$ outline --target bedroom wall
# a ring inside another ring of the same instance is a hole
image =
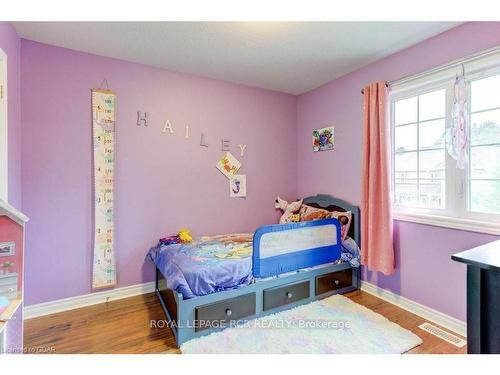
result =
[[[7,73],[8,95],[8,187],[9,203],[20,210],[21,207],[21,113],[20,104],[21,100],[20,95],[20,59],[21,41],[13,27],[10,23],[4,22],[0,22],[0,48],[4,51],[7,56]]]
[[[307,196],[318,192],[329,193],[356,204],[360,203],[361,188],[362,106],[361,88],[371,82],[379,80],[395,80],[500,44],[500,22],[482,23],[474,22],[462,25],[356,71],[300,96],[298,100],[297,117],[297,190],[299,196]],[[453,253],[497,239],[493,236],[404,222],[395,221],[395,240],[397,269],[394,275],[388,277],[363,270],[363,279],[415,301],[465,321],[465,267],[449,259]],[[311,130],[335,124],[335,151],[314,153],[311,146]]]
[[[253,231],[262,224],[276,222],[279,216],[273,205],[277,194],[290,199],[296,197],[296,98],[289,95],[183,74],[22,40],[22,66],[23,146],[22,163],[23,211],[31,218],[26,236],[26,304],[30,305],[90,293],[93,228],[92,161],[90,89],[98,87],[105,77],[117,95],[115,188],[115,213],[116,251],[119,287],[152,281],[154,274],[152,265],[144,262],[145,253],[162,236],[174,234],[184,226],[196,234],[208,234],[225,232]],[[241,172],[247,175],[247,199],[230,198],[228,180],[214,167],[221,155],[221,138],[231,139],[231,151],[243,162]],[[150,127],[136,126],[137,110],[150,112]],[[173,125],[175,134],[162,134],[163,123],[169,119]],[[201,132],[205,133],[209,148],[200,147]],[[238,143],[246,144],[245,157],[239,157]],[[184,140],[184,125],[190,126],[190,139]]]

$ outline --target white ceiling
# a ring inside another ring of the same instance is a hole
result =
[[[377,60],[438,34],[459,24],[454,22],[235,22],[16,22],[14,25],[20,37],[40,42],[72,49],[197,75],[295,94],[301,94]]]

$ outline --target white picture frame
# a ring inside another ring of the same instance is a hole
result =
[[[0,243],[0,257],[4,257],[11,256],[15,255],[15,243],[13,242],[4,242]]]

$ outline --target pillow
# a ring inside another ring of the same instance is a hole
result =
[[[331,212],[327,210],[310,206],[303,204],[300,209],[299,211],[300,217],[300,221],[309,221],[322,219],[331,218]]]
[[[347,237],[352,219],[352,212],[350,211],[345,212],[335,211],[331,212],[325,209],[319,208],[314,207],[303,204],[299,212],[301,221],[309,221],[323,219],[332,218],[336,218],[341,224],[341,238],[343,241]]]
[[[343,212],[335,211],[331,213],[332,217],[332,218],[336,218],[340,222],[341,226],[341,238],[343,242],[346,238],[348,234],[352,219],[352,213],[353,212],[349,211]]]

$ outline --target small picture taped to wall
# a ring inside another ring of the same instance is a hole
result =
[[[319,129],[313,130],[313,151],[315,152],[329,150],[334,150],[334,128],[332,125],[331,127],[327,127]]]
[[[230,190],[230,197],[238,197],[242,198],[246,197],[246,175],[235,175],[229,180]]]
[[[216,168],[220,171],[229,179],[230,179],[237,173],[241,166],[241,163],[229,152],[225,152],[224,154],[218,162],[216,166]]]

